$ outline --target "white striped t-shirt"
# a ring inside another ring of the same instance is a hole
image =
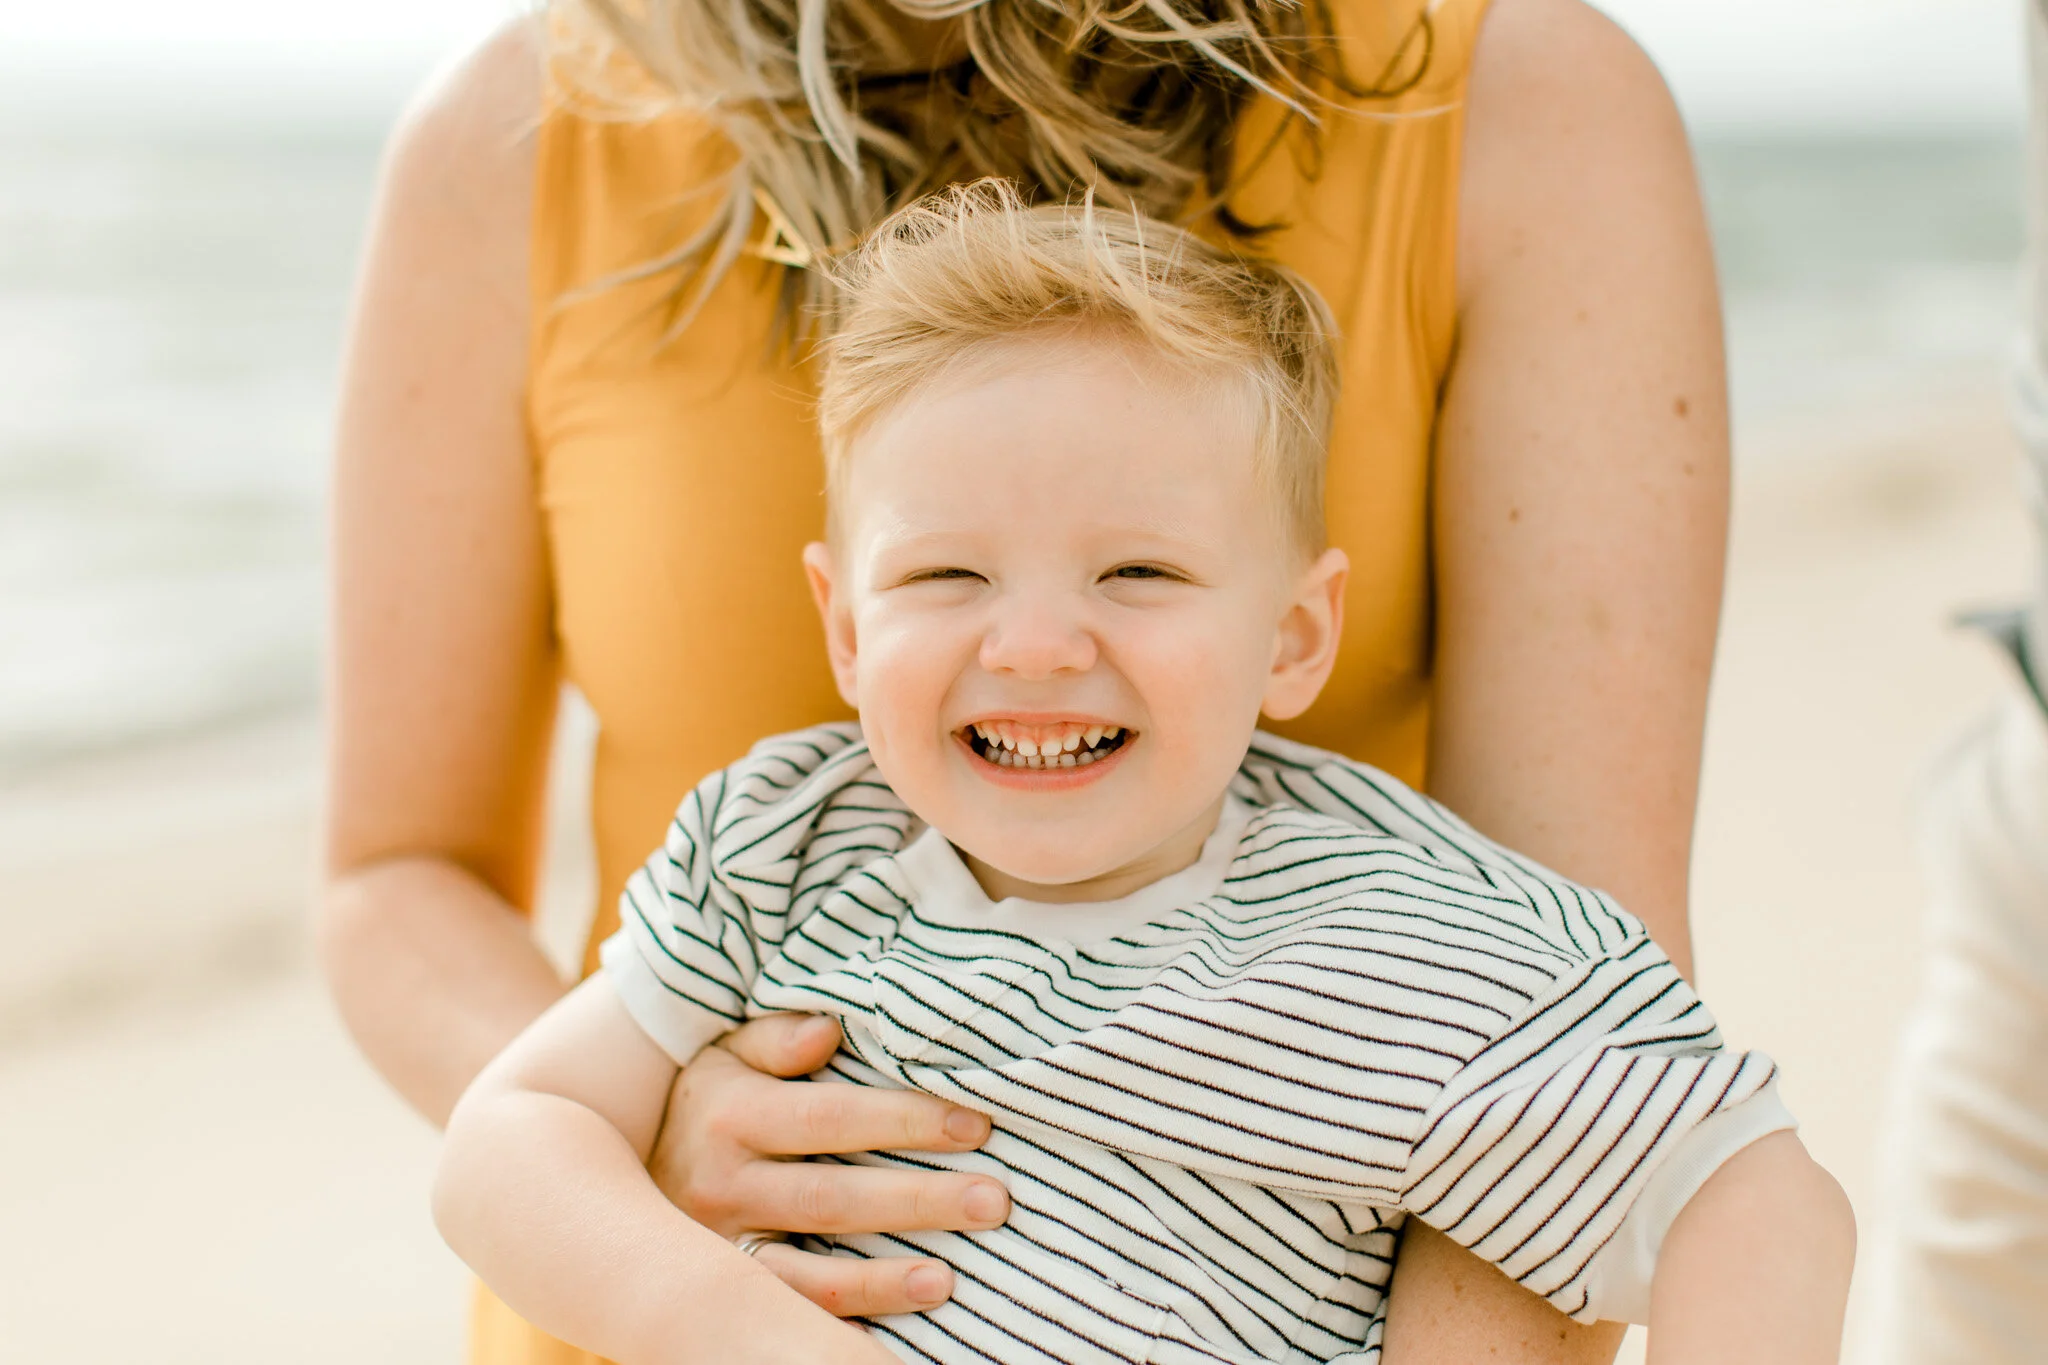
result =
[[[993,1135],[973,1154],[871,1153],[833,1159],[858,1165],[986,1172],[1009,1186],[1013,1215],[995,1231],[806,1238],[810,1248],[855,1256],[931,1254],[955,1267],[956,1294],[936,1311],[872,1321],[879,1338],[908,1361],[1062,1365],[1377,1361],[1398,1228],[1413,1213],[1579,1319],[1641,1316],[1657,1245],[1675,1212],[1727,1155],[1791,1121],[1775,1098],[1769,1059],[1723,1050],[1712,1018],[1638,922],[1611,902],[1495,845],[1441,807],[1374,768],[1260,733],[1233,783],[1227,813],[1196,865],[1112,905],[991,904],[947,843],[916,820],[880,778],[855,725],[834,725],[770,739],[686,798],[663,846],[630,881],[604,968],[635,1020],[680,1063],[745,1018],[784,1009],[837,1015],[847,1042],[819,1080],[918,1089],[991,1115]]]

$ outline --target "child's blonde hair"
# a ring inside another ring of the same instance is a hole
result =
[[[1218,249],[1180,229],[1090,201],[1026,208],[1010,182],[990,179],[947,189],[894,213],[851,255],[832,267],[837,304],[824,341],[819,411],[830,489],[841,487],[848,444],[878,416],[945,374],[982,344],[1048,327],[1101,328],[1191,368],[1219,371],[1241,384],[1256,410],[1256,453],[1260,475],[1274,491],[1285,530],[1307,554],[1322,549],[1324,464],[1330,411],[1336,392],[1335,327],[1327,307],[1307,283],[1288,270]]]

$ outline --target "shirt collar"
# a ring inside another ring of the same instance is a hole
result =
[[[1118,899],[1108,901],[1047,903],[1012,897],[992,902],[950,842],[935,828],[926,827],[895,859],[908,882],[918,917],[930,922],[968,929],[998,929],[1031,938],[1081,942],[1104,939],[1151,922],[1212,896],[1224,883],[1253,809],[1235,795],[1227,795],[1216,825],[1195,863]]]

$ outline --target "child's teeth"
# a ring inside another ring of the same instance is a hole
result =
[[[1106,757],[1097,747],[1122,736],[1123,727],[1110,725],[1089,725],[1066,732],[1066,726],[1059,727],[1062,733],[1042,739],[1020,738],[1008,732],[1004,722],[974,722],[970,728],[985,748],[985,757],[1000,766],[1038,770],[1083,766]]]

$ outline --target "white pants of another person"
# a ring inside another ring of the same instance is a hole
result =
[[[1906,1031],[1884,1142],[1882,1213],[1866,1236],[1863,1358],[1872,1365],[2035,1365],[2048,1361],[2048,727],[2031,696],[2019,695],[1963,740],[1937,767],[1919,812],[1930,894],[1922,991]]]
[[[2048,1361],[2048,713],[2026,686],[2015,685],[2013,696],[1936,764],[1918,809],[1918,824],[1928,893],[1923,984],[1905,1033],[1882,1143],[1880,1215],[1864,1236],[1865,1294],[1858,1338],[1868,1365],[2033,1365]],[[2027,162],[2029,232],[2027,314],[2013,370],[2012,405],[2040,554],[2022,637],[2037,685],[2048,684],[2048,323],[2048,0],[2028,3],[2032,117]]]

